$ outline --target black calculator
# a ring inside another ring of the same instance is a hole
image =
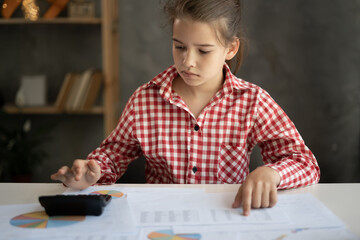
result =
[[[100,194],[88,195],[79,194],[77,195],[58,195],[44,196],[40,196],[39,199],[40,204],[44,207],[46,212],[48,216],[67,216],[71,215],[75,216],[80,215],[89,215],[100,216],[107,205],[108,205],[112,198],[111,195],[104,194]]]

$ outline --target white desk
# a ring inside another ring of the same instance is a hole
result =
[[[279,194],[305,193],[310,192],[322,202],[340,218],[344,221],[347,226],[356,236],[360,237],[360,230],[359,226],[360,220],[360,183],[354,184],[320,184],[308,187],[297,189],[279,191]],[[38,203],[38,196],[45,195],[60,194],[66,189],[62,184],[54,183],[43,184],[31,183],[27,184],[21,183],[0,183],[0,190],[1,194],[0,201],[0,205],[11,204]],[[132,187],[162,187],[187,188],[194,188],[203,187],[209,192],[236,192],[239,186],[240,185],[160,185],[138,184],[127,184]],[[21,193],[21,198],[19,197]]]

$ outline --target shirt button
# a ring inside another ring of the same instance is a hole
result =
[[[192,169],[193,173],[196,173],[197,171],[198,170],[196,166],[195,165]]]
[[[195,131],[198,131],[200,129],[199,125],[196,124],[194,128]]]

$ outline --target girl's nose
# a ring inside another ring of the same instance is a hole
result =
[[[195,67],[196,59],[194,58],[196,58],[192,52],[188,50],[184,53],[183,64],[184,66],[189,68],[191,67]]]

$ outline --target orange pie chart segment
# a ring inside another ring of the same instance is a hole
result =
[[[107,194],[111,196],[112,196],[113,200],[115,198],[120,198],[124,196],[124,193],[120,192],[121,191],[111,190],[98,190],[100,191],[96,191],[89,193],[92,194]]]

